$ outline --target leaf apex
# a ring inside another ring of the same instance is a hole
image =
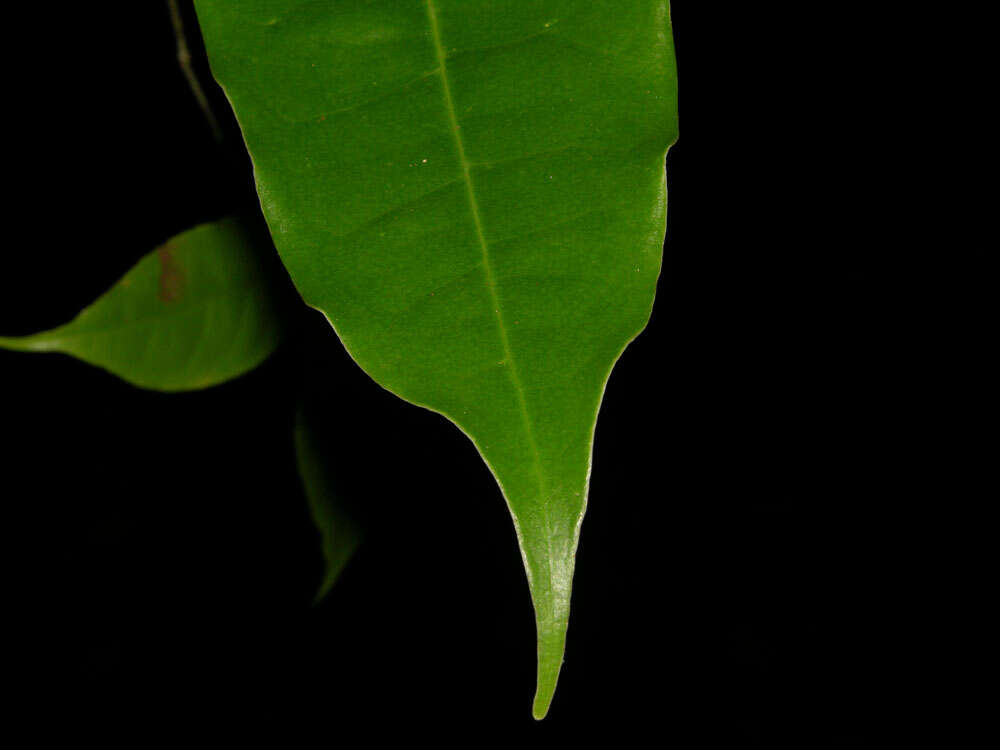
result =
[[[19,337],[0,337],[0,349],[25,352],[30,351],[43,351],[53,348],[50,346],[46,346],[44,341],[40,341],[46,331],[41,334],[36,334]]]
[[[532,710],[533,717],[537,720],[541,720],[545,718],[550,708],[556,689],[565,651],[565,627],[558,627],[551,631],[544,634],[540,632],[538,639],[538,663],[536,689]]]

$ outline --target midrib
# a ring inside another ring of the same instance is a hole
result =
[[[454,105],[447,73],[446,57],[441,38],[434,0],[426,0],[427,11],[449,120],[463,174],[464,182],[480,248],[486,281],[507,367],[509,378],[517,396],[521,418],[533,460],[540,496],[540,506],[547,533],[547,543],[550,554],[547,563],[551,567],[551,529],[546,502],[547,498],[546,484],[541,468],[540,456],[535,439],[532,423],[528,410],[524,390],[510,344],[495,281],[487,242],[485,238],[477,199],[463,140]]]

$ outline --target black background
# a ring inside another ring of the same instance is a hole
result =
[[[177,728],[316,730],[333,741],[348,729],[514,731],[522,740],[607,728],[679,747],[871,747],[871,717],[882,698],[889,567],[877,511],[890,483],[893,298],[885,283],[884,237],[867,229],[867,207],[857,200],[858,157],[843,136],[861,104],[847,97],[842,70],[821,52],[846,30],[827,17],[782,14],[742,3],[721,12],[680,0],[672,4],[680,76],[681,138],[668,157],[669,225],[655,311],[648,329],[628,348],[612,375],[597,429],[590,504],[580,546],[566,661],[550,716],[539,725],[529,717],[534,680],[534,629],[530,600],[506,506],[471,443],[444,419],[394,398],[357,369],[319,314],[301,310],[293,340],[256,372],[223,387],[182,396],[143,392],[67,357],[1,353],[4,535],[9,539],[9,597],[21,635],[10,641],[11,678],[25,708],[44,712],[48,724],[99,733]],[[16,104],[10,148],[30,164],[17,170],[18,196],[7,201],[9,237],[0,274],[0,334],[22,334],[51,327],[72,317],[157,243],[193,225],[255,204],[246,160],[223,98],[213,90],[213,103],[227,126],[227,146],[217,147],[175,63],[174,41],[164,4],[68,5],[34,57],[15,59],[7,97]],[[366,527],[366,541],[325,604],[309,606],[323,565],[296,473],[290,427],[297,398],[321,382],[342,491]],[[16,19],[25,30],[48,23],[44,6]]]

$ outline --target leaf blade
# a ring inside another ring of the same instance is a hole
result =
[[[611,367],[648,320],[659,270],[665,221],[664,155],[676,135],[676,90],[667,2],[657,0],[585,5],[567,0],[490,2],[437,0],[388,4],[322,4],[259,0],[237,6],[218,0],[196,2],[214,73],[231,99],[253,160],[261,201],[278,249],[305,301],[325,313],[354,360],[381,385],[406,400],[445,415],[470,437],[496,478],[512,515],[535,606],[538,635],[538,686],[533,714],[546,714],[562,662],[576,549],[586,502],[596,417]]]
[[[282,338],[281,314],[254,247],[256,241],[238,219],[228,218],[183,232],[145,256],[107,291],[69,322],[53,329],[24,337],[0,337],[0,349],[68,354],[107,371],[139,387],[167,391],[182,391],[209,387],[230,380],[256,367],[273,352]]]

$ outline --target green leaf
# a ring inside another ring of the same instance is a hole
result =
[[[596,416],[612,366],[649,318],[661,258],[665,219],[665,152],[676,137],[676,80],[667,0],[403,0],[375,2],[368,0],[195,0],[213,71],[232,102],[253,161],[260,199],[278,250],[305,301],[325,313],[351,355],[377,382],[402,398],[447,416],[472,439],[499,483],[513,516],[536,612],[539,668],[533,714],[540,719],[548,710],[563,657],[575,555],[586,502]]]
[[[25,351],[65,353],[102,368],[135,385],[156,390],[175,391],[203,388],[225,382],[254,368],[270,355],[281,340],[282,328],[277,299],[268,281],[261,261],[264,255],[253,235],[238,219],[230,218],[200,226],[176,236],[146,256],[105,293],[70,322],[48,331],[18,338],[0,338],[0,347]]]
[[[317,604],[327,595],[360,543],[361,533],[356,523],[344,512],[331,476],[330,465],[321,436],[323,428],[309,414],[301,404],[296,414],[295,441],[298,467],[313,520],[320,533],[325,564],[324,575],[314,600]]]

